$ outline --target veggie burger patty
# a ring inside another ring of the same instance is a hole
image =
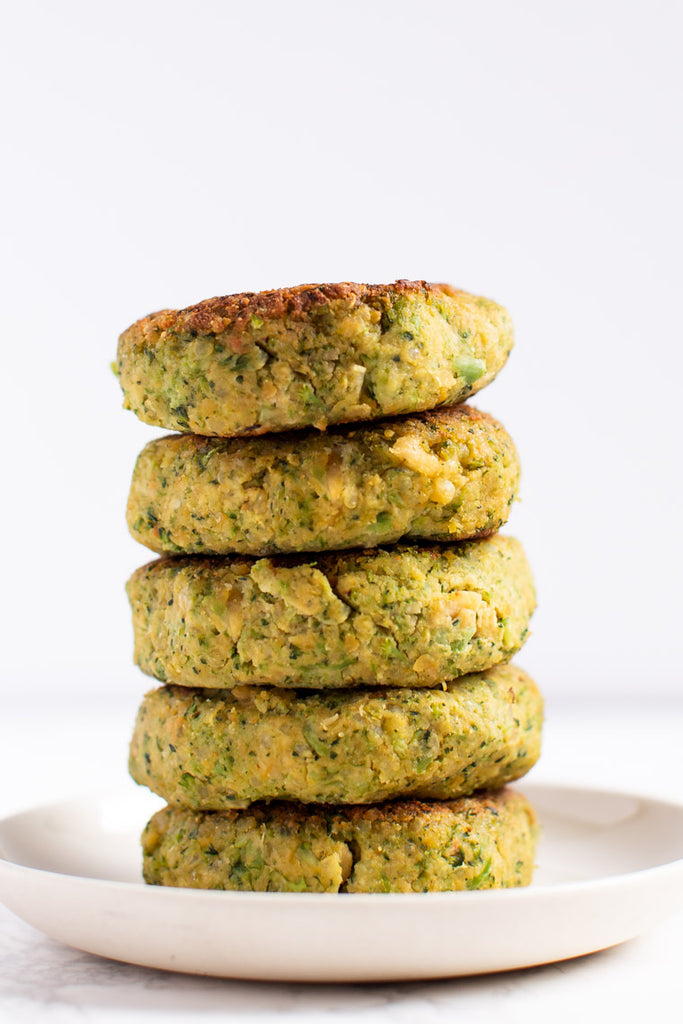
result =
[[[527,773],[541,754],[542,700],[535,684],[521,669],[503,664],[480,674],[471,674],[440,689],[297,691],[245,686],[232,690],[200,690],[167,686],[148,693],[139,710],[130,752],[130,770],[133,778],[171,803],[204,810],[243,808],[256,801],[278,799],[327,804],[363,804],[407,796],[429,799],[451,799],[483,788],[498,787]]]
[[[116,368],[124,394],[124,405],[151,425],[205,435],[234,436],[373,419],[456,403],[489,383],[503,366],[513,345],[512,323],[506,310],[492,301],[440,284],[399,280],[392,285],[318,284],[258,293],[245,293],[209,299],[181,311],[165,310],[140,319],[120,336]]]
[[[469,672],[482,671],[511,658],[525,640],[535,603],[532,574],[519,541],[499,535],[454,545],[426,547],[404,546],[363,551],[329,552],[316,557],[288,556],[261,559],[178,557],[162,558],[138,569],[126,584],[133,613],[136,664],[145,672],[165,682],[211,688],[229,688],[246,683],[319,689],[350,686],[391,686],[432,687]]]
[[[419,892],[510,887],[530,884],[537,830],[533,809],[521,794],[505,789],[447,802],[425,803],[410,801],[338,808],[308,807],[285,803],[258,805],[242,811],[203,812],[170,806],[154,814],[142,835],[144,879],[149,883],[193,888],[261,891],[364,892]]]
[[[245,439],[222,439],[176,434],[149,442],[137,459],[128,504],[128,524],[133,537],[158,553],[250,554],[265,555],[280,552],[313,551],[390,543],[403,539],[457,540],[493,533],[506,521],[518,487],[519,463],[512,439],[493,418],[465,405],[353,429],[341,427],[324,434],[311,432]]]

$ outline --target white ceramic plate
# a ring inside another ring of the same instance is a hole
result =
[[[148,887],[140,882],[139,832],[159,801],[143,790],[129,789],[108,796],[60,803],[15,815],[0,823],[0,898],[16,914],[51,937],[92,953],[151,967],[235,978],[319,982],[402,980],[463,975],[533,966],[592,952],[634,937],[683,905],[683,807],[623,793],[531,784],[522,787],[540,815],[543,832],[534,884],[526,889],[458,893],[350,895],[239,893]]]

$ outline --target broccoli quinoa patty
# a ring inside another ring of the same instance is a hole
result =
[[[324,284],[212,298],[180,311],[164,310],[136,322],[120,336],[116,368],[124,394],[124,405],[151,425],[206,435],[234,436],[373,419],[456,403],[489,383],[503,366],[513,345],[512,323],[505,309],[493,302],[441,284],[400,280],[390,285]]]
[[[430,803],[410,801],[338,808],[308,807],[292,804],[255,805],[244,811],[201,812],[177,807],[165,807],[152,817],[142,835],[144,880],[150,884],[224,890],[311,892],[419,892],[498,888],[528,885],[531,879],[538,828],[532,807],[521,794],[508,789],[493,793],[485,792],[453,801]]]
[[[252,439],[215,439],[189,435],[172,435],[151,441],[138,456],[128,503],[128,526],[134,538],[158,553],[267,555],[279,552],[304,552],[392,543],[404,538],[459,540],[494,533],[507,519],[519,482],[519,461],[511,438],[496,420],[466,405],[355,429],[338,428],[328,433],[288,434]]]
[[[231,690],[201,690],[172,686],[148,692],[140,708],[132,740],[129,766],[132,777],[171,803],[202,810],[243,808],[256,801],[280,799],[323,804],[366,804],[394,798],[452,799],[483,788],[497,788],[526,774],[540,756],[543,707],[539,690],[522,669],[502,664],[485,673],[469,675],[440,689],[414,689],[299,691],[244,686]]]
[[[512,657],[525,641],[536,598],[530,569],[519,541],[496,533],[493,537],[454,545],[426,547],[401,546],[367,551],[331,552],[312,558],[285,556],[274,559],[175,557],[160,559],[138,569],[126,584],[133,614],[136,664],[146,673],[170,684],[228,689],[246,683],[313,689],[352,686],[390,686],[433,687],[464,674],[485,670]]]

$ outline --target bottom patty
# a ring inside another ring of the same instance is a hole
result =
[[[374,805],[314,809],[283,803],[253,806],[244,811],[199,812],[177,807],[167,807],[153,815],[142,835],[144,881],[151,884],[219,890],[321,892],[419,892],[498,888],[529,885],[538,829],[533,809],[522,795],[509,789],[442,802],[401,801]]]

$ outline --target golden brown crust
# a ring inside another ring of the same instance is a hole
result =
[[[344,807],[343,812],[352,821],[376,821],[393,822],[397,824],[406,824],[422,815],[435,819],[437,815],[459,814],[466,809],[470,815],[478,816],[519,800],[518,792],[509,788],[498,790],[480,790],[473,794],[449,800],[427,801],[416,799],[402,799],[367,805],[355,805]]]
[[[442,406],[432,409],[407,413],[385,420],[374,421],[374,428],[391,428],[393,424],[413,420],[427,424],[445,440],[449,439],[454,424],[466,420],[476,425],[486,424],[487,428],[493,430],[501,430],[502,426],[489,414],[481,411],[465,402],[448,406]],[[332,429],[330,433],[339,433],[347,436],[355,431],[367,429],[367,424],[349,423],[343,423]],[[302,436],[300,432],[288,431],[289,436],[300,440]],[[310,435],[315,433],[309,430]]]
[[[451,296],[459,294],[460,290],[448,285],[420,281],[398,280],[390,285],[375,285],[347,282],[328,284],[310,284],[255,293],[249,292],[214,297],[177,311],[167,309],[150,314],[131,325],[126,334],[135,328],[143,333],[170,330],[184,333],[213,334],[229,329],[238,332],[246,326],[253,315],[266,319],[287,317],[297,319],[307,316],[311,311],[334,301],[342,301],[352,307],[363,303],[384,304],[396,295],[414,293],[428,294],[442,292]]]
[[[449,406],[443,406],[429,410],[406,413],[385,419],[371,422],[344,422],[336,424],[329,428],[329,436],[351,437],[365,430],[390,429],[394,426],[414,421],[427,424],[443,440],[450,440],[450,432],[459,420],[478,425],[484,425],[492,432],[502,432],[505,428],[488,413],[482,411],[465,402]],[[310,427],[278,431],[277,438],[278,443],[291,442],[299,445],[307,439],[319,437],[322,431]],[[171,445],[183,446],[185,436],[174,432],[157,439]],[[198,444],[204,444],[207,449],[215,445],[215,437],[196,434]],[[235,443],[235,452],[241,450],[236,446],[242,439],[248,447],[252,435],[259,436],[258,432],[254,432],[241,438],[228,439]]]
[[[336,813],[353,823],[368,822],[380,822],[406,825],[422,816],[432,821],[467,811],[468,816],[478,817],[492,811],[496,812],[508,805],[514,805],[520,801],[520,795],[517,790],[506,788],[496,790],[480,790],[473,794],[449,800],[398,799],[363,805],[345,805],[331,808],[319,805],[277,800],[263,803],[257,802],[242,810],[225,809],[207,812],[184,807],[184,813],[194,815],[198,824],[209,813],[213,818],[234,822],[247,816],[266,820],[273,825],[291,829],[299,826],[325,822],[331,812]]]
[[[274,568],[302,566],[326,566],[328,572],[339,572],[341,566],[367,558],[374,559],[380,552],[395,559],[398,565],[405,554],[418,555],[437,564],[448,549],[463,546],[472,541],[465,541],[460,545],[456,544],[446,545],[424,542],[384,544],[373,547],[357,547],[338,551],[279,553],[266,556]],[[132,575],[131,579],[142,577],[150,571],[163,572],[165,568],[177,569],[194,566],[208,571],[221,569],[231,565],[252,566],[263,557],[245,554],[207,555],[193,554],[163,554],[138,567]],[[470,539],[476,541],[484,540],[500,531],[492,530],[483,536]]]

